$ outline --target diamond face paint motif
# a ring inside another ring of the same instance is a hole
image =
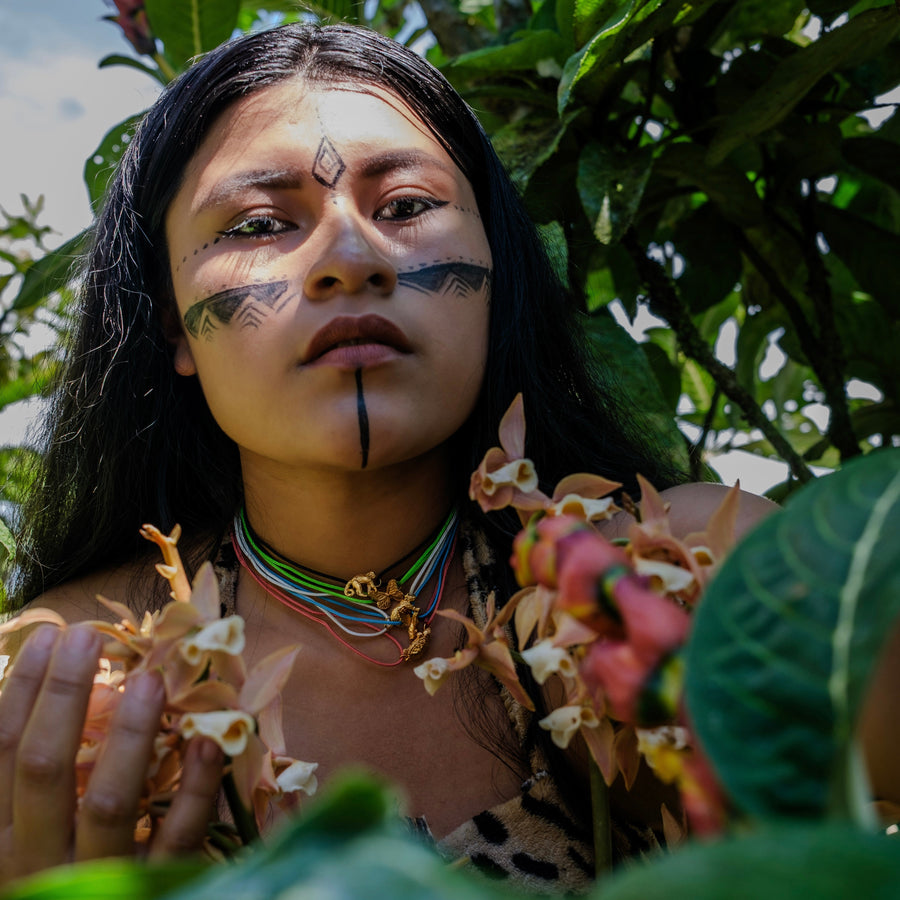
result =
[[[229,324],[235,317],[243,326],[256,328],[269,313],[279,311],[294,294],[285,295],[288,288],[287,280],[269,283],[243,286],[222,291],[192,305],[186,312],[184,318],[185,327],[194,338],[204,337],[209,339],[220,324]]]
[[[332,189],[336,186],[346,167],[345,163],[330,139],[326,135],[320,142],[313,165],[312,172],[314,178],[325,187]]]

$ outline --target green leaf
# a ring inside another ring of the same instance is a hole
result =
[[[13,533],[4,521],[0,518],[0,545],[7,558],[12,558],[15,553],[15,539]]]
[[[110,54],[103,58],[98,64],[98,68],[105,68],[120,65],[136,69],[150,76],[165,86],[167,82],[165,75],[157,68],[150,67],[141,61],[133,57],[117,54]]]
[[[504,166],[520,191],[524,192],[535,171],[555,153],[573,117],[570,113],[561,121],[555,114],[543,115],[538,111],[534,111],[529,115],[518,119],[502,127],[491,135],[491,141]]]
[[[594,34],[590,41],[566,61],[558,90],[558,110],[560,114],[567,108],[579,83],[595,69],[600,67],[614,52],[617,43],[612,39],[627,25],[636,0],[630,0],[622,5],[618,13]]]
[[[557,103],[560,114],[568,107],[581,83],[592,82],[592,91],[599,93],[614,80],[618,68],[632,54],[671,28],[690,24],[718,0],[696,0],[692,3],[679,3],[668,0],[623,0],[583,47],[566,61],[558,90]]]
[[[86,229],[59,247],[37,260],[27,271],[17,294],[12,303],[12,310],[23,311],[34,308],[50,294],[63,288],[72,281],[74,265],[80,255],[86,251],[90,240],[90,230]]]
[[[179,69],[183,69],[191,59],[216,47],[230,38],[236,27],[240,9],[240,0],[146,0],[145,7],[153,33],[162,41],[167,55]]]
[[[742,258],[728,224],[712,204],[706,203],[678,222],[674,230],[673,239],[676,251],[684,258],[685,268],[677,280],[678,292],[687,302],[692,313],[701,313],[718,303],[730,294],[740,280],[742,269]]]
[[[597,900],[786,900],[845,900],[849,898],[886,898],[896,894],[897,873],[900,868],[900,842],[890,837],[865,832],[845,826],[830,825],[781,828],[711,843],[693,844],[656,859],[653,863],[626,867],[622,874],[605,881],[588,897]]]
[[[848,463],[843,470],[807,485],[792,498],[787,508],[764,521],[726,559],[697,610],[687,657],[686,699],[700,742],[711,759],[726,790],[739,809],[757,818],[822,816],[830,806],[837,814],[850,815],[850,798],[829,796],[834,785],[842,783],[864,690],[884,640],[900,613],[900,557],[896,536],[900,531],[900,450],[884,450]]]
[[[83,174],[92,208],[96,214],[102,206],[108,186],[117,166],[131,139],[137,126],[144,114],[140,113],[127,118],[113,127],[105,134],[97,148],[86,160]]]
[[[208,869],[208,865],[201,862],[181,860],[150,865],[131,860],[110,859],[50,869],[40,874],[16,883],[12,889],[2,894],[2,900],[127,900],[155,900],[164,893],[186,883]]]
[[[491,47],[487,47],[463,54],[452,61],[450,67],[454,69],[468,69],[480,71],[509,71],[534,69],[540,61],[548,59],[561,60],[565,54],[564,40],[557,32],[550,30],[519,32],[510,43]]]
[[[623,400],[623,407],[634,411],[631,426],[635,435],[642,435],[645,442],[651,434],[660,452],[675,466],[687,471],[688,463],[684,440],[675,423],[671,406],[664,397],[654,373],[642,348],[606,311],[589,317],[586,322],[586,331],[597,359],[604,360],[609,370],[609,360],[615,360],[614,370],[628,374],[612,387]]]
[[[897,289],[900,284],[900,237],[874,224],[867,219],[829,204],[820,204],[817,209],[818,224],[830,248],[842,260],[858,282],[861,288],[877,300],[889,315],[896,319],[900,318],[900,296]]]
[[[760,224],[764,218],[764,207],[762,201],[745,173],[727,161],[715,166],[708,165],[704,148],[694,143],[680,142],[667,146],[657,160],[654,169],[654,175],[673,178],[678,186],[694,186],[705,194],[718,208],[723,217],[729,222],[745,228]]]
[[[897,166],[897,160],[900,147],[896,142],[875,136],[862,136],[846,139],[843,143],[841,149],[843,157],[855,167],[878,179],[896,190],[900,192],[900,171]]]
[[[603,244],[616,244],[630,226],[640,205],[653,162],[653,149],[649,146],[627,153],[618,148],[613,148],[592,140],[583,148],[578,161],[577,188],[594,236]]]
[[[715,133],[709,147],[707,158],[709,165],[717,165],[741,144],[774,127],[786,118],[821,78],[864,53],[867,57],[875,55],[900,32],[900,16],[891,7],[869,11],[857,16],[841,27],[827,33],[804,48],[797,50],[779,62],[766,82],[739,108],[728,116]]]

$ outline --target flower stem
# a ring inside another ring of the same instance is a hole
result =
[[[591,758],[589,767],[595,862],[595,873],[598,880],[611,869],[612,863],[611,834],[611,824],[608,787],[595,761]]]
[[[228,771],[223,778],[222,784],[228,806],[233,818],[235,826],[244,846],[249,845],[260,837],[254,815],[244,806],[239,796],[232,772]]]

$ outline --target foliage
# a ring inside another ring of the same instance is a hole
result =
[[[605,318],[615,298],[633,315],[642,301],[669,326],[652,330],[642,347],[670,410],[694,436],[694,475],[701,476],[704,451],[744,444],[755,453],[786,459],[796,481],[811,478],[808,463],[831,466],[878,445],[896,442],[900,433],[900,368],[889,349],[900,328],[895,291],[900,183],[889,160],[896,156],[900,127],[895,119],[876,130],[861,114],[900,82],[900,14],[893,3],[857,2],[849,16],[827,3],[704,0],[690,4],[657,0],[544,0],[514,30],[497,34],[493,43],[447,61],[444,70],[479,110],[539,222],[558,222],[566,237],[568,280],[592,318]],[[736,362],[729,368],[715,358],[714,345],[725,321],[736,329]],[[845,384],[853,378],[869,383],[877,400],[849,400]],[[760,366],[773,342],[788,356],[775,375]],[[827,409],[827,428],[813,411]]]
[[[62,321],[69,294],[63,287],[78,246],[78,240],[69,242],[52,254],[47,254],[45,243],[53,230],[39,221],[43,208],[43,197],[34,202],[22,195],[22,213],[14,214],[0,208],[3,221],[0,225],[0,411],[40,393],[53,371],[56,361],[54,351],[45,349],[43,341],[38,342],[40,349],[34,350],[35,335],[43,326],[56,330]],[[26,447],[12,445],[0,438],[0,579],[6,574],[13,552],[11,526],[17,508],[27,490],[29,463],[34,451]]]

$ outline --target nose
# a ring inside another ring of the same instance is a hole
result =
[[[363,223],[359,222],[353,213],[332,207],[328,220],[320,223],[319,228],[323,231],[321,248],[307,274],[304,283],[304,292],[311,300],[324,300],[338,293],[353,294],[369,291],[377,295],[388,295],[394,290],[397,280],[396,270],[391,259],[380,250],[365,233]]]

